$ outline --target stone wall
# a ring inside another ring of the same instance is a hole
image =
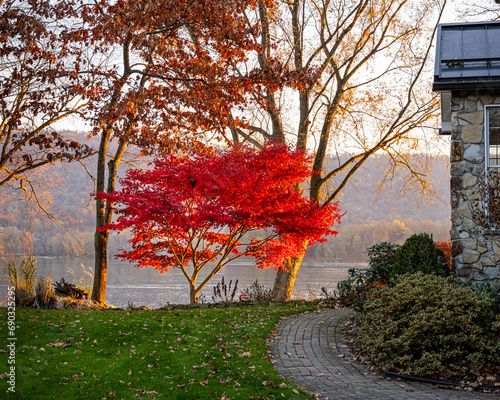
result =
[[[463,281],[467,280],[500,282],[500,235],[495,236],[493,241],[491,235],[484,235],[484,231],[475,222],[470,203],[481,200],[478,190],[478,183],[484,177],[485,161],[485,147],[483,131],[484,123],[484,105],[493,104],[500,104],[500,96],[481,95],[453,92],[451,99],[451,152],[450,156],[451,166],[451,190],[452,228],[451,232],[452,252],[452,266],[457,272],[459,279]]]

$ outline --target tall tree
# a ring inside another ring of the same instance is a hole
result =
[[[68,117],[80,113],[87,103],[78,89],[82,82],[77,81],[72,68],[64,61],[70,54],[65,50],[61,30],[62,26],[60,22],[67,15],[63,6],[54,6],[47,3],[5,0],[0,2],[0,187],[6,185],[17,186],[31,193],[33,187],[27,173],[44,165],[62,160],[67,161],[85,158],[91,154],[91,149],[64,135],[54,128],[55,124]]]
[[[283,266],[283,260],[301,255],[305,250],[302,244],[306,240],[312,243],[325,240],[324,236],[334,234],[333,225],[340,220],[340,212],[336,203],[321,207],[302,196],[294,187],[311,174],[310,162],[302,151],[290,151],[282,146],[257,151],[238,147],[214,154],[192,154],[188,158],[171,155],[155,161],[154,169],[146,171],[130,170],[126,178],[121,180],[122,190],[109,194],[98,192],[97,196],[112,200],[119,208],[117,221],[102,228],[122,230],[131,228],[134,236],[131,240],[132,250],[123,252],[117,256],[134,263],[139,267],[152,267],[162,272],[168,272],[169,267],[179,268],[189,283],[191,304],[196,304],[199,293],[211,279],[227,264],[240,257],[251,256],[256,258],[257,267]],[[197,283],[201,270],[209,270],[201,283]],[[253,232],[260,232],[259,237],[250,237]],[[259,184],[254,184],[257,175]]]
[[[442,12],[445,1],[385,0],[378,1],[362,0],[351,1],[339,0],[292,0],[281,2],[273,8],[260,4],[255,16],[264,26],[260,39],[263,50],[255,62],[263,68],[275,58],[287,61],[297,70],[315,69],[317,80],[296,90],[268,90],[264,101],[257,101],[250,111],[254,117],[249,126],[244,128],[233,127],[229,136],[235,143],[245,141],[260,147],[268,141],[291,142],[299,149],[306,149],[314,154],[313,168],[314,172],[309,182],[309,197],[319,204],[326,205],[337,199],[356,173],[360,175],[364,162],[378,152],[386,152],[392,159],[387,171],[388,177],[397,166],[408,167],[410,184],[425,185],[425,174],[408,164],[407,153],[423,144],[421,135],[437,113],[438,100],[431,95],[426,77],[426,68],[436,24]],[[279,299],[290,299],[302,257],[297,257],[288,262],[285,270],[278,271],[273,290],[274,296]],[[271,38],[280,38],[279,46],[271,44]]]
[[[86,94],[90,100],[85,118],[94,126],[93,133],[101,137],[98,159],[96,188],[98,192],[112,193],[115,189],[117,169],[128,144],[141,146],[144,153],[178,151],[205,146],[199,134],[213,132],[215,136],[231,123],[236,126],[245,126],[240,118],[231,118],[231,109],[245,104],[247,92],[261,85],[277,90],[283,84],[296,80],[296,75],[287,73],[271,60],[267,66],[240,73],[235,67],[253,52],[259,51],[260,47],[254,36],[259,32],[259,23],[250,25],[245,12],[256,7],[257,1],[250,0],[236,2],[195,0],[189,1],[173,0],[107,1],[92,2],[74,0],[74,27],[67,30],[68,46],[75,51],[82,46],[87,49],[86,58],[74,58],[76,75],[91,77],[92,84],[87,86]],[[92,298],[104,303],[106,290],[108,230],[102,228],[111,222],[114,211],[112,202],[102,198],[96,198],[95,273]],[[106,163],[112,140],[117,143],[108,163]]]

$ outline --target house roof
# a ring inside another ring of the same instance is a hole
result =
[[[500,89],[500,21],[487,21],[489,22],[455,23],[439,24],[437,33],[435,66],[433,91]]]

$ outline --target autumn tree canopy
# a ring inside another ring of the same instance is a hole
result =
[[[316,79],[308,85],[293,89],[268,90],[264,99],[253,102],[246,111],[250,124],[245,127],[233,127],[227,130],[227,138],[236,143],[250,143],[258,148],[271,141],[293,144],[298,149],[306,149],[314,154],[313,168],[315,172],[309,182],[309,195],[316,203],[325,205],[337,200],[345,187],[352,182],[352,178],[361,174],[365,160],[383,151],[391,157],[386,176],[388,182],[396,167],[407,168],[408,188],[426,185],[425,166],[410,165],[408,155],[414,150],[427,150],[426,136],[438,111],[438,100],[431,92],[427,72],[429,65],[428,60],[436,25],[446,1],[422,0],[358,0],[354,1],[332,0],[294,0],[277,2],[273,8],[262,4],[251,17],[263,25],[260,38],[263,51],[248,63],[264,66],[272,59],[284,60],[293,69],[314,69]],[[287,268],[290,272],[278,271],[273,292],[277,299],[291,299],[294,281],[302,260],[298,258],[290,261]],[[270,39],[279,39],[276,46]]]
[[[87,104],[81,95],[80,86],[82,82],[78,81],[72,65],[68,65],[67,60],[72,55],[67,52],[61,32],[62,26],[59,21],[65,14],[64,7],[54,7],[44,3],[32,7],[29,3],[15,0],[0,1],[0,187],[9,184],[31,191],[30,181],[26,173],[44,165],[61,160],[69,161],[84,158],[91,154],[91,149],[72,138],[68,138],[61,134],[54,128],[54,124],[69,116],[79,114]]]
[[[191,156],[181,156],[169,155],[154,162],[154,169],[145,171],[129,170],[126,178],[121,180],[122,189],[111,194],[97,193],[98,197],[112,201],[117,207],[118,220],[101,228],[121,230],[132,228],[132,250],[122,252],[118,257],[135,263],[139,267],[152,267],[162,272],[168,271],[169,267],[180,268],[189,283],[191,304],[195,304],[199,293],[212,277],[231,261],[243,256],[255,256],[257,268],[275,267],[280,270],[287,258],[302,256],[305,251],[304,242],[311,244],[323,241],[325,236],[336,234],[332,226],[340,221],[340,211],[336,203],[321,207],[305,197],[295,187],[311,175],[310,160],[302,151],[290,151],[285,147],[265,147],[261,152],[240,147],[212,154],[195,154]],[[197,280],[202,269],[210,270],[199,285]]]

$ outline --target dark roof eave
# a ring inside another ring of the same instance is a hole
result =
[[[480,80],[462,81],[454,80],[438,81],[434,81],[432,88],[433,92],[450,91],[465,91],[476,90],[491,91],[500,89],[500,79],[493,80]]]

